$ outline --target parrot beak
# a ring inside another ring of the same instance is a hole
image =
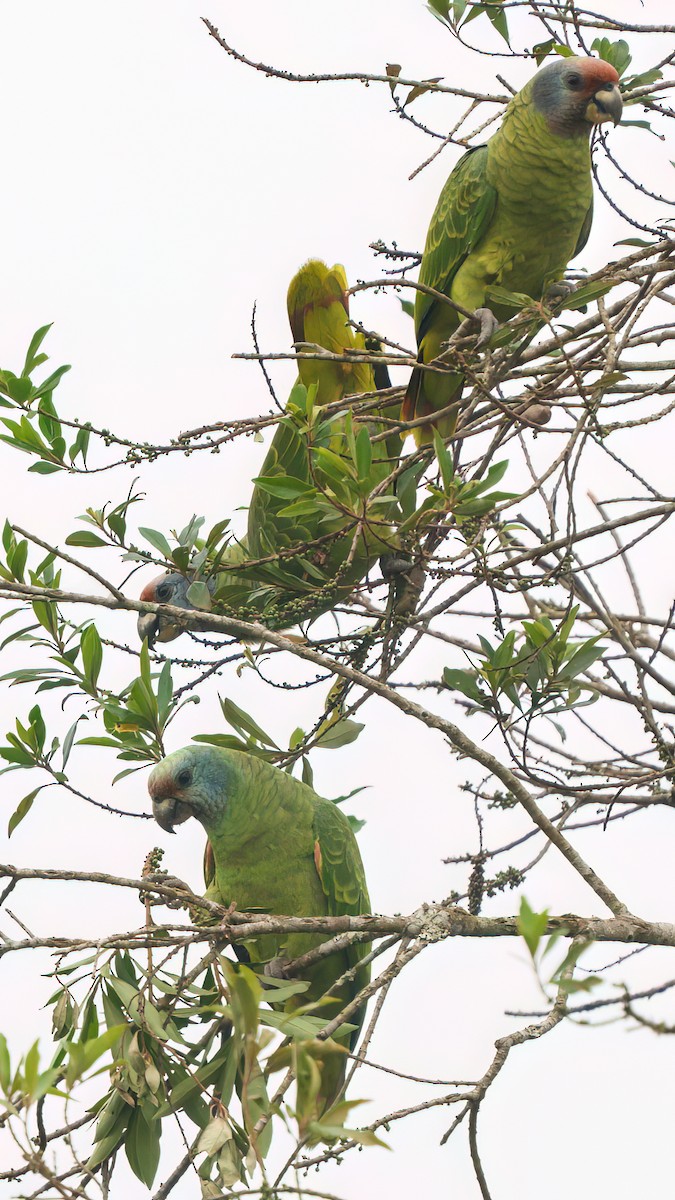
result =
[[[179,625],[169,623],[166,618],[161,618],[157,613],[144,613],[139,616],[137,624],[137,630],[140,641],[147,637],[149,649],[153,646],[155,642],[164,643],[174,640],[184,631]]]
[[[137,630],[140,641],[147,640],[148,646],[151,649],[158,636],[159,630],[159,619],[156,613],[143,613],[139,615],[137,623]]]
[[[182,824],[193,815],[192,809],[185,803],[172,796],[166,796],[152,800],[153,816],[161,828],[168,833],[174,833],[176,825]]]
[[[168,642],[179,636],[183,632],[182,628],[156,613],[141,613],[137,621],[137,630],[140,641],[147,639],[149,649],[156,642]],[[144,587],[139,596],[139,600],[154,603],[161,603],[167,597],[158,595],[158,587],[166,587],[165,576],[159,576]],[[169,603],[173,601],[174,591],[170,590],[168,594]]]
[[[586,110],[586,119],[596,126],[611,120],[615,126],[621,121],[623,105],[621,94],[618,85],[610,82],[597,91],[589,103]]]

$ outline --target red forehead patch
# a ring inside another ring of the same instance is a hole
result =
[[[156,587],[163,577],[164,576],[158,576],[150,582],[146,584],[141,593],[139,599],[145,602],[156,602]]]
[[[589,89],[596,90],[603,84],[608,83],[616,83],[619,79],[618,71],[609,63],[601,59],[588,58],[583,60],[580,69],[588,85]]]
[[[159,775],[153,774],[148,782],[148,790],[150,795],[153,800],[160,800],[174,796],[175,792],[175,783],[171,774],[164,773]]]

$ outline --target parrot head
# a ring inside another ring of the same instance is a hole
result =
[[[339,263],[330,268],[321,260],[316,259],[306,262],[291,280],[287,296],[287,310],[292,333],[295,343],[302,343],[306,340],[305,329],[306,314],[316,308],[327,308],[337,301],[344,309],[347,317],[349,313],[348,296],[348,286],[344,267]]]
[[[590,125],[598,125],[608,121],[618,124],[621,118],[623,103],[619,88],[619,76],[614,67],[605,60],[589,57],[560,58],[539,70],[533,79],[531,96],[537,109],[544,115],[552,132],[563,137],[569,137],[587,130]]]
[[[187,593],[192,581],[176,571],[159,575],[144,587],[140,595],[139,600],[157,604],[168,604],[191,611],[196,607],[189,601]],[[184,628],[174,622],[168,617],[155,613],[141,613],[137,622],[137,629],[140,640],[147,639],[150,648],[155,642],[170,642],[184,632]],[[211,591],[213,586],[209,579],[207,585]]]
[[[160,827],[171,834],[176,826],[194,817],[207,827],[215,825],[226,809],[229,793],[235,786],[235,774],[229,762],[227,750],[207,746],[188,746],[169,755],[154,768],[148,779],[148,788],[152,801],[153,814]]]

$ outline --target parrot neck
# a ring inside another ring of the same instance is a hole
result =
[[[541,124],[549,136],[555,138],[558,142],[575,141],[589,142],[591,127],[590,123],[578,109],[566,107],[561,109],[551,104],[547,112],[545,97],[538,95],[535,85],[537,76],[512,99],[507,108],[502,127],[514,117],[518,120],[518,114],[524,114],[526,122],[534,121]]]
[[[487,178],[497,189],[501,203],[514,210],[523,209],[523,215],[531,227],[533,213],[538,213],[543,221],[548,214],[568,211],[574,223],[578,209],[582,219],[590,205],[592,196],[588,126],[573,136],[561,137],[552,132],[547,119],[521,92],[511,103],[501,127],[488,142]]]
[[[213,846],[217,862],[235,856],[240,863],[250,856],[256,857],[260,843],[278,836],[279,829],[290,817],[291,823],[303,824],[301,810],[305,810],[310,827],[312,810],[309,788],[307,799],[304,794],[304,787],[280,770],[252,756],[230,751],[228,755],[229,784],[224,802],[202,811],[201,821]]]

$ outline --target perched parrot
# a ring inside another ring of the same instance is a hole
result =
[[[364,426],[360,421],[350,430],[346,408],[324,416],[323,410],[347,397],[389,387],[388,375],[362,362],[341,362],[300,359],[299,378],[289,398],[285,417],[280,421],[255,486],[250,503],[246,538],[226,548],[207,584],[213,597],[213,611],[246,620],[259,620],[270,628],[284,628],[321,615],[345,599],[392,543],[390,519],[396,504],[390,495],[369,506],[366,494],[355,503],[341,482],[341,463],[354,470],[349,441],[365,428],[369,434],[368,492],[385,480],[396,464],[402,447],[399,435],[392,433],[373,445],[372,437],[389,429],[396,421],[395,405],[375,411]],[[288,294],[288,314],[295,345],[302,349],[316,345],[337,355],[366,350],[364,339],[349,324],[347,282],[343,267],[310,259],[292,279]],[[140,599],[192,609],[187,594],[191,581],[176,571],[156,578],[143,589]],[[143,614],[138,621],[139,637],[168,642],[181,632],[180,627],[154,614]],[[354,543],[355,517],[365,516],[366,521]],[[248,567],[248,562],[268,558],[268,562]]]
[[[430,224],[418,279],[481,319],[481,341],[487,341],[497,321],[508,318],[512,310],[490,301],[490,288],[495,285],[539,300],[562,277],[568,263],[585,246],[591,228],[593,205],[589,136],[592,127],[608,121],[619,122],[623,110],[616,69],[604,60],[569,56],[543,67],[509,103],[500,127],[486,144],[470,149],[460,160],[444,186]],[[401,412],[404,420],[424,417],[460,401],[463,375],[449,371],[443,374],[413,369]],[[420,363],[428,364],[437,358],[464,318],[454,308],[427,294],[416,292],[415,323]],[[444,438],[453,434],[458,414],[458,406],[436,423]],[[431,424],[414,428],[417,444],[431,442]]]
[[[193,815],[201,822],[208,836],[204,867],[207,898],[227,906],[234,903],[240,912],[252,909],[285,916],[316,916],[369,913],[370,905],[363,865],[351,825],[341,809],[286,773],[245,752],[194,744],[169,755],[152,770],[148,784],[155,820],[169,833]],[[287,1001],[287,1008],[313,1002],[328,993],[333,999],[318,1011],[328,1021],[369,982],[370,967],[358,965],[366,953],[365,944],[357,944],[315,963],[304,973],[310,989]],[[265,936],[245,943],[251,961],[292,960],[328,938],[318,934],[289,934],[282,937]],[[337,1097],[344,1078],[346,1057],[336,1054],[326,1058],[320,1094],[321,1107],[328,1107]],[[363,1008],[348,1020],[358,1028],[342,1038],[342,1045],[353,1047],[365,1013]],[[334,989],[334,982],[349,968],[357,968],[353,979]]]

